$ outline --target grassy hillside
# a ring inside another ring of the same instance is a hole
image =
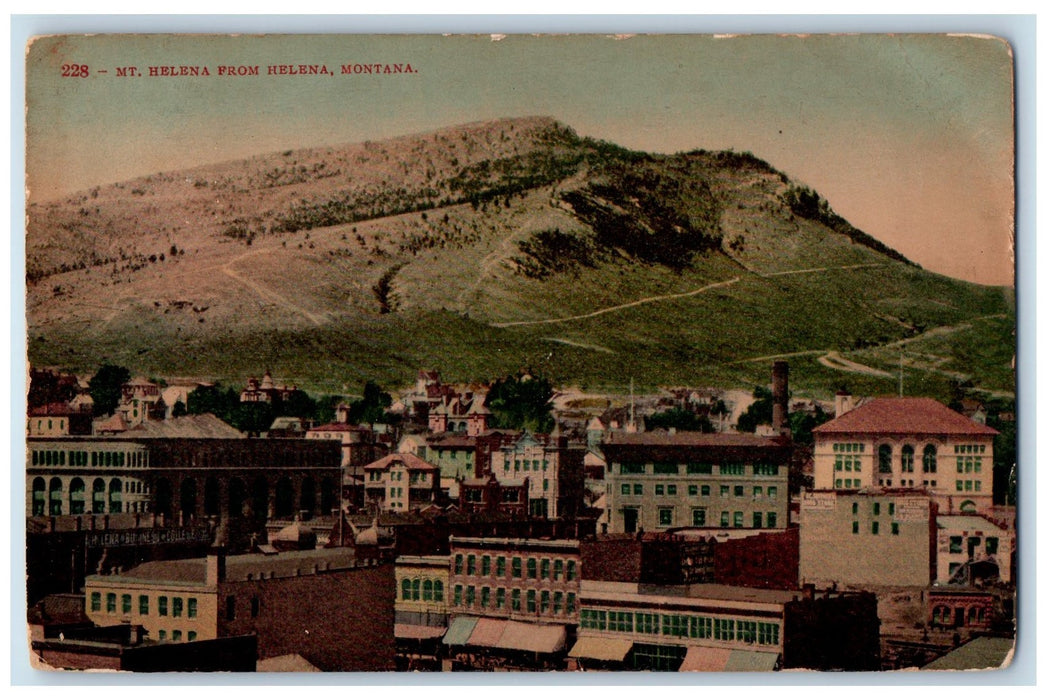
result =
[[[949,279],[922,270],[836,216],[825,201],[760,160],[744,154],[697,151],[669,156],[636,153],[584,138],[548,118],[478,123],[384,142],[286,152],[100,187],[59,202],[31,203],[27,247],[30,362],[88,372],[107,360],[146,374],[195,376],[237,383],[265,368],[310,390],[340,392],[373,378],[388,386],[408,383],[419,367],[437,367],[448,379],[486,379],[529,366],[565,384],[621,389],[633,376],[639,385],[766,383],[771,357],[789,356],[795,390],[828,396],[841,385],[878,394],[895,390],[899,346],[905,346],[906,392],[940,395],[956,380],[993,391],[1012,392],[1014,293]]]

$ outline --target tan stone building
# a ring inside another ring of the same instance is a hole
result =
[[[988,512],[991,508],[993,488],[993,439],[998,431],[973,421],[930,398],[878,398],[855,408],[849,408],[849,397],[837,396],[837,418],[814,429],[814,488],[819,489],[858,489],[866,487],[899,488],[925,488],[932,494],[942,513]]]
[[[644,531],[649,532],[684,527],[777,529],[788,526],[788,464],[792,449],[790,438],[778,436],[764,437],[749,434],[657,433],[626,433],[610,432],[601,446],[607,461],[606,482],[606,503],[609,531],[613,533]]]

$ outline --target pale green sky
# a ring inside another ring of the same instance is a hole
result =
[[[496,42],[487,37],[369,37],[365,36],[171,37],[140,35],[43,39],[27,58],[27,182],[39,200],[97,185],[155,172],[291,148],[378,139],[495,117],[550,114],[585,135],[611,140],[627,147],[667,153],[695,148],[748,150],[822,193],[845,219],[931,270],[987,284],[1014,284],[1010,244],[1014,196],[1011,57],[1006,43],[994,39],[932,35],[688,37],[512,36]],[[265,77],[268,64],[324,63],[334,71],[347,62],[412,63],[417,75]],[[206,78],[116,78],[117,66],[136,66],[144,73],[150,65],[206,65],[213,75]],[[214,74],[220,64],[261,65],[261,77],[225,78]],[[60,77],[65,62],[89,65],[89,78]]]

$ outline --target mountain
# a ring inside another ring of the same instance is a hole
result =
[[[239,383],[264,369],[314,391],[345,392],[372,378],[390,387],[409,382],[420,367],[438,368],[447,379],[487,379],[528,367],[561,382],[590,388],[679,384],[764,385],[771,357],[788,356],[795,391],[826,395],[843,385],[855,392],[885,393],[896,389],[898,362],[904,363],[906,392],[941,395],[958,383],[1013,394],[1014,290],[980,286],[927,272],[840,218],[818,194],[748,153],[696,151],[667,155],[641,153],[579,136],[551,118],[494,120],[377,142],[288,151],[99,186],[55,202],[29,202],[26,252],[29,362],[88,372],[109,361],[145,374],[193,376]]]

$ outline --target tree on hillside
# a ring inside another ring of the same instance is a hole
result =
[[[740,432],[755,432],[758,425],[764,424],[771,425],[773,414],[773,403],[771,390],[765,387],[759,386],[754,388],[753,396],[755,400],[738,419],[737,427]]]
[[[239,404],[239,396],[235,390],[231,388],[223,389],[221,385],[217,383],[213,385],[196,387],[187,397],[187,412],[194,415],[210,413],[227,422],[231,422],[232,413]]]
[[[555,425],[551,412],[553,391],[551,383],[548,379],[521,373],[513,377],[497,380],[491,387],[487,395],[486,406],[492,413],[491,427],[522,430],[527,429],[537,433],[549,433]]]
[[[309,396],[305,391],[294,389],[285,400],[274,396],[273,407],[274,416],[291,416],[306,420],[314,418],[317,407],[316,401]]]
[[[665,411],[654,414],[645,418],[645,424],[649,430],[658,428],[667,429],[672,428],[683,431],[710,433],[714,431],[713,425],[707,416],[700,416],[683,408],[675,407]]]
[[[130,381],[131,377],[130,371],[124,367],[104,363],[89,382],[89,392],[94,403],[94,411],[96,416],[110,415],[115,411],[122,397],[122,385]]]
[[[350,403],[348,420],[352,423],[359,423],[368,424],[386,422],[386,410],[392,403],[391,395],[383,391],[379,385],[370,380],[365,383],[363,397]]]
[[[809,446],[813,446],[813,429],[829,420],[830,416],[823,411],[820,406],[816,406],[813,413],[798,411],[791,413],[789,417],[792,438],[795,443]]]

